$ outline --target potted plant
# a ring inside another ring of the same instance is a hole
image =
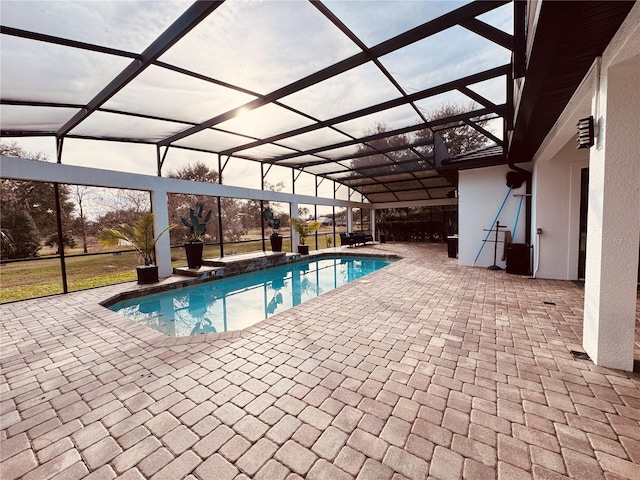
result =
[[[189,218],[182,218],[183,224],[190,229],[190,236],[184,245],[189,269],[195,269],[200,268],[202,264],[203,248],[204,244],[203,239],[206,232],[206,225],[210,219],[212,211],[210,210],[203,216],[203,205],[197,202],[194,208],[190,209]]]
[[[113,247],[121,245],[127,245],[133,247],[140,256],[144,264],[137,267],[137,276],[139,284],[144,284],[155,283],[159,281],[158,272],[158,267],[154,264],[155,246],[161,235],[175,227],[175,225],[170,225],[166,228],[156,237],[154,235],[153,224],[154,226],[154,214],[150,213],[140,218],[137,222],[131,225],[125,224],[121,224],[111,228],[105,228],[100,233],[99,240],[101,244],[107,247]]]
[[[290,223],[291,227],[295,229],[299,236],[300,243],[298,246],[298,253],[304,255],[308,255],[309,251],[309,247],[306,244],[306,237],[311,234],[318,230],[321,225],[321,222],[315,221],[305,222],[299,219],[295,218],[291,218]]]
[[[279,218],[275,216],[273,212],[270,208],[266,208],[263,213],[263,217],[267,224],[272,230],[270,237],[271,247],[273,252],[282,252],[282,236],[278,232],[281,223]]]

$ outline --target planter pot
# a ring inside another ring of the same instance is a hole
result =
[[[159,281],[158,270],[158,266],[152,265],[146,266],[139,266],[136,268],[137,272],[138,284],[147,284],[156,283]]]
[[[202,267],[203,242],[197,243],[185,243],[184,246],[187,259],[188,267],[190,269],[196,269]]]
[[[281,252],[282,250],[283,237],[279,235],[274,236],[273,234],[272,236],[270,236],[271,247],[273,252]]]
[[[386,236],[385,234],[381,234],[380,233],[379,238],[380,243],[386,243]]]
[[[298,248],[298,253],[300,253],[302,255],[308,255],[309,253],[309,246],[307,245],[299,245]]]

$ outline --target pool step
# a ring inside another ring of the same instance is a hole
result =
[[[190,269],[187,267],[174,267],[173,272],[174,274],[183,276],[192,277],[203,279],[224,276],[225,267],[217,267],[204,265],[199,268],[195,269]]]
[[[175,267],[173,270],[174,274],[204,279],[218,277],[233,275],[259,270],[291,262],[299,259],[300,255],[296,253],[274,252],[250,252],[252,253],[231,256],[222,258],[217,258],[203,259],[203,265],[197,269],[190,269],[186,267]]]

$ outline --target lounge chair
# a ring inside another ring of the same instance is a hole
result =
[[[364,245],[368,242],[373,242],[373,238],[372,235],[367,234],[362,231],[358,231],[353,234],[354,242],[355,245],[360,244]]]
[[[353,233],[340,233],[341,246],[355,246],[360,244],[364,245],[368,242],[373,242],[373,238],[372,235],[366,234],[361,231]]]
[[[351,246],[355,245],[354,240],[354,238],[346,233],[340,233],[340,238],[341,246]]]

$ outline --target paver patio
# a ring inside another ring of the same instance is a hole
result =
[[[82,478],[227,479],[285,480],[400,479],[640,479],[640,375],[605,369],[571,355],[570,350],[581,350],[583,290],[571,282],[534,279],[479,268],[459,267],[442,245],[380,244],[358,250],[398,253],[406,258],[373,274],[233,335],[171,339],[97,305],[103,300],[132,285],[120,285],[1,306],[0,450],[2,479]]]

